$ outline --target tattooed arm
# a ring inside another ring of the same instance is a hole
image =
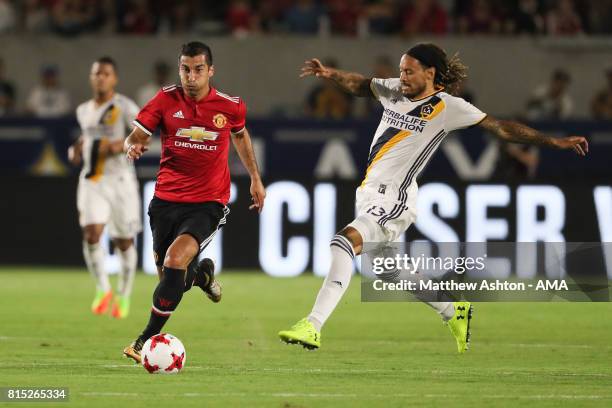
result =
[[[579,156],[585,156],[588,151],[588,144],[585,138],[581,136],[573,136],[557,138],[545,135],[536,130],[518,122],[509,120],[499,120],[487,115],[478,125],[506,142],[545,146],[560,149],[573,149]]]
[[[373,96],[370,87],[371,79],[357,73],[349,72],[325,66],[316,58],[305,61],[305,63],[301,70],[300,78],[308,76],[315,76],[321,78],[329,79],[333,81],[337,84],[344,90],[350,94],[363,97],[368,96]]]

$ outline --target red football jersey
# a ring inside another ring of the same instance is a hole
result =
[[[242,131],[245,127],[246,105],[240,98],[228,96],[211,87],[209,94],[197,103],[184,94],[182,87],[173,85],[161,89],[141,110],[134,122],[137,126],[150,135],[159,127],[161,132],[161,142],[162,146],[160,166],[155,189],[155,196],[163,200],[174,202],[200,202],[215,201],[225,205],[229,201],[230,189],[230,178],[228,162],[230,135]]]

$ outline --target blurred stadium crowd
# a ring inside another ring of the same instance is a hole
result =
[[[238,36],[258,34],[340,35],[351,36],[428,34],[549,35],[556,36],[599,35],[612,33],[612,0],[292,0],[233,0],[229,1],[187,0],[166,1],[162,0],[0,0],[0,33],[15,32],[74,36],[89,33],[119,33],[133,35],[198,34],[232,34]]]
[[[16,108],[17,89],[14,83],[5,76],[4,62],[0,54],[0,117],[29,115],[41,118],[63,117],[74,113],[76,102],[67,89],[62,86],[60,68],[54,64],[43,65],[40,69],[40,77],[37,84],[33,84],[32,88],[24,91],[26,100],[25,108],[21,110]],[[341,120],[353,118],[378,118],[382,112],[381,107],[374,99],[355,98],[341,90],[330,81],[323,81],[314,85],[304,98],[301,116],[327,120]],[[571,75],[563,69],[557,69],[552,73],[548,82],[536,87],[524,102],[524,110],[513,114],[525,120],[562,120],[574,118],[574,102],[571,92]],[[140,107],[153,97],[160,87],[175,82],[173,66],[160,59],[153,66],[153,71],[150,79],[143,82],[134,95],[130,95]],[[590,108],[590,118],[597,120],[612,120],[612,66],[604,70],[605,85],[593,93]],[[386,56],[380,56],[375,61],[371,69],[370,76],[378,78],[388,78],[396,76],[396,61]],[[477,96],[469,87],[469,83],[465,82],[460,89],[459,96],[472,103],[477,103]],[[338,62],[332,58],[327,58],[323,64],[338,68]]]

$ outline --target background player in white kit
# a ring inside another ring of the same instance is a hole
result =
[[[79,222],[83,232],[83,253],[88,269],[96,281],[96,294],[91,307],[93,314],[103,314],[107,312],[113,300],[113,295],[107,272],[104,266],[105,253],[100,243],[100,239],[106,224],[120,259],[121,266],[117,294],[112,305],[112,316],[118,318],[125,318],[129,311],[130,298],[137,261],[137,254],[134,244],[134,237],[141,231],[140,202],[138,184],[133,165],[127,161],[123,152],[123,144],[128,130],[139,111],[138,106],[130,99],[115,92],[117,81],[117,65],[111,57],[102,57],[93,63],[90,74],[90,81],[94,98],[79,105],[76,112],[82,135],[69,150],[69,159],[75,164],[83,163],[77,191],[77,204],[79,215]]]
[[[434,44],[418,44],[404,54],[400,62],[400,77],[389,79],[370,79],[356,73],[346,72],[324,66],[316,58],[305,62],[301,77],[312,75],[333,81],[346,91],[354,95],[375,97],[383,105],[384,111],[371,145],[365,178],[356,193],[357,217],[331,240],[332,261],[330,271],[324,282],[309,316],[299,321],[291,329],[279,332],[280,340],[312,349],[320,347],[322,326],[334,310],[349,284],[353,270],[353,257],[362,252],[364,243],[368,243],[368,249],[379,252],[404,233],[416,218],[416,179],[446,135],[453,130],[479,125],[504,141],[539,145],[562,149],[572,149],[583,157],[589,149],[585,138],[578,136],[560,138],[548,137],[531,128],[513,121],[499,120],[487,115],[466,101],[452,95],[466,75],[466,68],[456,56],[449,60],[443,50]],[[459,353],[468,349],[472,311],[471,302],[454,302],[442,292],[432,298],[447,300],[434,302],[416,295],[437,311],[448,325],[456,341]],[[395,271],[386,278],[393,280],[398,277]]]

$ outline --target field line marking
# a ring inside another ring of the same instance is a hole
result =
[[[400,368],[396,369],[374,368],[301,368],[279,367],[231,367],[197,366],[187,365],[184,370],[218,371],[252,373],[285,373],[308,374],[326,374],[330,375],[337,374],[379,374],[426,373],[440,375],[452,375],[465,372],[462,370],[443,370],[437,369],[425,370],[418,368]],[[612,377],[612,373],[592,372],[579,373],[571,372],[546,372],[535,370],[522,371],[492,370],[485,370],[482,375],[517,376],[531,376],[535,374],[553,377],[585,377],[608,378]],[[17,367],[21,368],[26,367],[76,367],[81,367],[85,368],[94,367],[98,367],[108,369],[120,369],[127,368],[140,369],[140,364],[103,364],[99,365],[82,363],[43,363],[29,362],[27,363],[8,363],[4,368],[13,367]]]
[[[193,392],[189,393],[176,393],[146,394],[152,396],[173,398],[180,397],[251,397],[254,395],[261,397],[286,398],[354,398],[365,399],[372,398],[377,399],[400,398],[418,398],[445,399],[451,396],[448,394],[400,394],[396,393],[382,394],[328,393],[275,392],[245,393],[206,393]],[[515,395],[492,394],[479,396],[477,398],[490,399],[532,399],[565,400],[572,399],[576,400],[581,399],[591,400],[596,399],[612,399],[612,395],[587,395],[553,394]],[[89,396],[114,397],[135,397],[146,396],[145,394],[126,392],[81,392],[80,395]]]

